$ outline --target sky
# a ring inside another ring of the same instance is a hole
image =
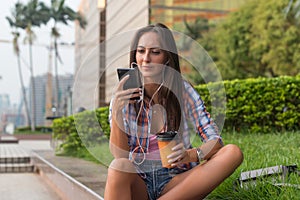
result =
[[[8,22],[5,18],[7,16],[11,16],[11,10],[16,2],[20,1],[26,3],[30,0],[9,0],[7,1],[1,1],[0,12],[0,64],[0,94],[8,94],[10,97],[11,104],[19,103],[21,98],[21,87],[18,72],[17,58],[14,53],[11,41],[12,41],[13,37],[11,33],[11,28]],[[47,73],[49,64],[49,51],[47,48],[50,43],[50,37],[51,23],[47,26],[43,26],[38,29],[34,29],[37,38],[34,42],[33,53],[33,67],[34,75],[41,75]],[[74,73],[74,47],[69,45],[59,47],[59,52],[62,59],[63,63],[58,65],[58,73],[62,75],[67,74]],[[24,42],[25,33],[21,30],[21,36],[19,40],[22,63],[22,70],[24,78],[25,86],[29,87],[30,74],[28,65],[29,63],[29,59],[28,46]],[[74,22],[69,22],[68,26],[60,24],[58,26],[61,36],[58,42],[73,43],[75,37]],[[64,4],[77,11],[81,0],[66,0]],[[41,0],[50,6],[51,0]],[[54,65],[52,65],[53,71],[54,74]]]

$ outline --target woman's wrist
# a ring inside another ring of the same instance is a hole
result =
[[[187,151],[189,158],[190,162],[198,162],[198,157],[196,148],[191,148],[193,149],[188,149]]]

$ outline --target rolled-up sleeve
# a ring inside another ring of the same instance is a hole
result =
[[[184,95],[185,102],[187,107],[186,107],[189,117],[193,124],[196,131],[201,138],[202,141],[205,142],[215,139],[220,139],[221,141],[221,138],[218,131],[218,127],[216,125],[209,112],[207,111],[203,101],[198,93],[189,83],[185,83],[185,87],[186,91]]]

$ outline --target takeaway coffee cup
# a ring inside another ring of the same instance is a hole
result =
[[[168,163],[168,161],[167,156],[171,154],[173,152],[172,149],[178,143],[177,136],[177,132],[170,131],[168,132],[158,133],[157,136],[159,150],[162,163],[162,166],[166,168],[171,168],[171,164]]]

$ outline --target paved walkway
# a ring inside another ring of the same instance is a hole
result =
[[[18,145],[23,148],[28,152],[34,152],[38,154],[46,160],[61,170],[85,185],[98,194],[103,197],[104,193],[105,184],[107,175],[107,168],[99,164],[95,164],[95,163],[76,158],[67,157],[61,156],[55,156],[53,149],[51,147],[49,140],[20,140]],[[33,174],[27,174],[5,174],[0,176],[0,191],[5,190],[11,194],[8,190],[13,190],[16,188],[9,184],[6,185],[7,179],[12,180],[19,181],[16,179],[22,179],[21,184],[23,180],[25,185],[27,179],[30,183],[29,186],[33,182],[37,183],[37,184],[41,183],[39,175]],[[25,199],[23,198],[17,198],[17,196],[13,196],[7,199],[12,200]],[[32,199],[47,199],[46,197],[40,196],[40,198],[29,198]],[[41,185],[38,187],[41,187],[40,192],[45,190],[41,188],[45,187]],[[54,196],[49,199],[55,200],[58,198]]]
[[[1,193],[0,199],[3,200],[60,200],[60,198],[44,181],[38,174],[32,173],[2,173],[0,176],[0,195]]]
[[[102,165],[76,158],[67,157],[61,156],[55,156],[53,151],[43,151],[39,150],[41,151],[36,151],[39,155],[67,174],[86,186],[91,189],[98,194],[103,197],[107,174],[107,168],[102,166]]]

